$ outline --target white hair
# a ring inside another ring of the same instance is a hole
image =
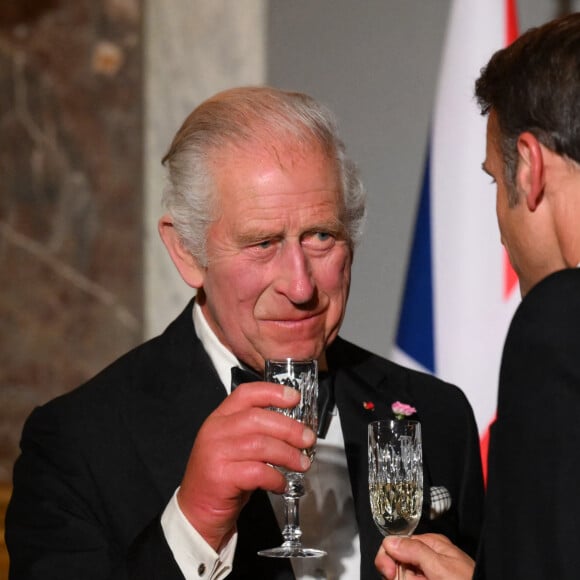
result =
[[[309,96],[301,93],[288,92],[268,87],[243,87],[219,93],[198,106],[187,118],[176,134],[163,162],[168,170],[168,183],[163,196],[163,203],[173,220],[175,228],[184,246],[202,266],[207,265],[206,241],[208,228],[216,218],[218,197],[209,163],[215,153],[232,146],[274,139],[286,141],[290,138],[298,143],[317,145],[335,161],[341,182],[345,215],[345,226],[352,250],[358,244],[364,230],[366,194],[356,165],[347,157],[344,144],[339,136],[334,116],[328,109]]]

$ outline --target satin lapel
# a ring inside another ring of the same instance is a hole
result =
[[[378,577],[374,565],[374,559],[383,537],[373,521],[370,506],[368,490],[368,424],[373,421],[392,418],[391,405],[398,400],[413,405],[414,401],[407,384],[403,381],[390,381],[383,364],[379,365],[374,362],[372,355],[348,345],[338,338],[327,354],[330,368],[334,375],[335,396],[341,422],[358,526],[360,535],[361,557],[361,579]],[[426,491],[430,488],[427,480],[425,485]]]
[[[170,497],[181,480],[196,433],[204,420],[226,397],[226,392],[194,331],[191,304],[168,328],[165,333],[147,344],[140,362],[127,387],[127,402],[124,412],[127,430],[142,461],[147,467],[154,483],[164,498]]]

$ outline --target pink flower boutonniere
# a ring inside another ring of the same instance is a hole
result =
[[[391,407],[396,419],[401,420],[412,415],[416,413],[416,409],[408,404],[402,403],[399,400],[393,403]]]

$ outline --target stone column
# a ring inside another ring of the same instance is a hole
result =
[[[195,292],[181,280],[157,234],[157,221],[162,212],[161,196],[164,185],[164,171],[160,163],[175,133],[185,118],[197,104],[218,91],[235,86],[249,84],[263,84],[265,76],[265,0],[144,0],[145,4],[145,73],[145,115],[144,167],[145,223],[144,227],[145,247],[145,335],[150,336],[160,333]]]

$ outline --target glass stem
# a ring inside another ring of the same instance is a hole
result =
[[[406,576],[405,570],[406,570],[404,565],[400,563],[397,563],[396,568],[396,573],[395,580],[405,580]]]
[[[300,544],[300,540],[302,533],[300,528],[299,515],[299,500],[304,494],[304,477],[302,473],[287,473],[287,485],[283,496],[284,500],[285,524],[282,534],[284,539],[284,544]]]

